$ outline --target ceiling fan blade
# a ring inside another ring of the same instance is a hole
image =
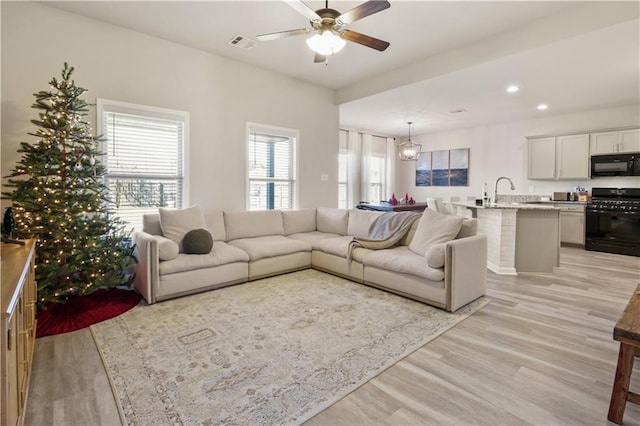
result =
[[[346,25],[381,11],[386,9],[390,7],[390,3],[386,0],[370,0],[340,15],[336,20],[341,24]]]
[[[379,51],[384,51],[389,47],[390,43],[367,35],[357,32],[348,30],[344,30],[341,34],[344,39],[372,48]]]
[[[269,41],[287,37],[299,35],[308,34],[312,30],[308,28],[298,29],[285,31],[266,34],[258,35],[256,38],[260,41]]]
[[[306,17],[311,21],[320,20],[321,18],[319,15],[300,0],[284,0],[288,5]]]
[[[315,53],[314,59],[314,63],[325,63],[327,59],[327,57],[318,53]]]

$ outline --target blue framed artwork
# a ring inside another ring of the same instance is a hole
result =
[[[416,186],[431,186],[431,152],[421,152],[417,161],[416,162],[416,177],[415,181]]]
[[[468,186],[469,151],[467,147],[466,149],[460,149],[450,150],[449,179],[449,186]]]
[[[432,186],[449,186],[449,151],[433,151],[432,154]]]
[[[468,186],[469,162],[469,148],[446,150],[426,152],[421,152],[416,164],[416,186]]]

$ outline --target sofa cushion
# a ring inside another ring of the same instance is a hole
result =
[[[411,227],[405,235],[400,241],[399,245],[406,246],[408,246],[411,242],[412,241],[420,221],[416,220],[417,221],[414,221]]]
[[[310,244],[306,242],[289,238],[281,235],[272,235],[259,237],[233,240],[229,242],[230,245],[239,248],[247,253],[251,261],[255,261],[264,258],[268,258],[300,252],[308,252],[312,249]]]
[[[162,231],[162,235],[172,240],[178,244],[182,250],[181,242],[184,236],[190,230],[202,228],[206,228],[206,224],[201,210],[198,204],[188,208],[182,209],[159,208],[160,223]]]
[[[239,212],[224,212],[224,219],[226,235],[226,241],[265,236],[272,235],[283,235],[284,233],[282,214],[280,210],[267,210],[263,211]]]
[[[477,219],[464,219],[461,226],[460,230],[456,236],[455,239],[463,238],[476,235],[477,233]]]
[[[361,237],[368,237],[371,226],[376,219],[378,217],[384,213],[384,212],[356,209],[348,210],[349,216],[348,220],[347,235]]]
[[[162,236],[162,229],[160,225],[160,217],[158,213],[149,213],[147,214],[143,214],[143,226],[142,231],[151,235],[155,235]]]
[[[317,247],[314,247],[314,250],[318,250],[326,253],[331,254],[342,257],[347,258],[349,243],[353,241],[353,237],[349,236],[338,236],[340,237],[328,238],[322,240],[317,243]]]
[[[171,260],[177,257],[179,253],[179,248],[178,244],[171,240],[167,238],[160,235],[152,235],[152,238],[157,241],[158,247],[158,254],[161,261]]]
[[[283,210],[282,215],[284,230],[284,235],[289,235],[299,233],[311,232],[316,231],[316,209],[304,209],[300,210]]]
[[[212,236],[214,241],[226,241],[226,235],[224,217],[222,210],[213,210],[209,211],[203,211],[206,225],[206,229],[210,232]]]
[[[428,248],[425,255],[427,263],[430,267],[435,268],[442,268],[445,263],[445,243],[439,243],[433,245]]]
[[[445,215],[437,212],[433,209],[428,208],[424,211],[412,240],[408,247],[415,253],[420,255],[425,256],[427,250],[431,245],[452,240],[459,232],[464,218],[451,215]]]
[[[219,210],[214,210],[212,211],[203,212],[206,225],[206,229],[210,232],[215,242],[216,241],[226,241],[226,235],[224,222],[223,211]],[[162,235],[162,230],[160,224],[160,217],[158,213],[151,213],[147,214],[143,214],[143,226],[142,231],[152,235]]]
[[[210,268],[237,262],[249,262],[249,257],[247,253],[237,248],[222,242],[215,242],[211,251],[207,254],[199,255],[179,254],[175,259],[162,262],[159,265],[159,271],[160,275],[164,275],[206,268]],[[216,274],[213,270],[211,273]]]
[[[392,249],[378,250],[372,252],[364,256],[363,261],[365,267],[370,266],[395,272],[403,273],[427,279],[433,281],[440,281],[444,280],[444,272],[442,268],[433,268],[429,267],[424,257],[413,252],[406,246],[400,246]]]
[[[314,250],[318,250],[318,243],[324,239],[337,237],[340,235],[336,234],[325,233],[317,231],[312,231],[314,232],[309,232],[299,233],[288,235],[288,238],[290,238],[298,240],[305,241],[310,244]]]
[[[187,254],[206,254],[211,251],[213,244],[213,239],[210,233],[205,229],[195,229],[186,233],[183,239],[183,251]]]
[[[347,235],[348,221],[349,216],[348,213],[349,211],[345,209],[319,207],[316,212],[316,218],[317,230],[321,232],[342,235]]]

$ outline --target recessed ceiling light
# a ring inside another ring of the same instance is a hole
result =
[[[548,107],[548,105],[544,104],[539,104],[537,107],[538,110],[546,110]]]
[[[514,93],[518,91],[519,91],[519,87],[515,85],[511,85],[505,90],[510,93]]]

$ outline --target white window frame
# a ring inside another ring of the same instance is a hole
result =
[[[136,115],[145,117],[169,120],[183,121],[183,142],[182,165],[182,207],[189,206],[189,181],[188,177],[189,163],[189,122],[190,116],[189,112],[125,102],[100,98],[96,98],[96,103],[97,127],[98,135],[103,135],[107,133],[103,127],[104,112],[109,112]],[[101,152],[106,153],[100,160],[108,171],[108,158],[106,141],[102,141],[100,148]],[[108,180],[108,173],[104,178]]]
[[[299,201],[299,176],[298,172],[300,139],[299,138],[299,130],[252,122],[246,122],[245,147],[245,154],[246,158],[245,167],[246,184],[245,189],[245,210],[249,212],[251,200],[250,188],[251,180],[249,174],[251,160],[249,154],[251,133],[261,133],[278,136],[293,138],[294,152],[293,160],[291,165],[293,174],[293,186],[292,197],[293,195],[292,209],[297,209]]]

